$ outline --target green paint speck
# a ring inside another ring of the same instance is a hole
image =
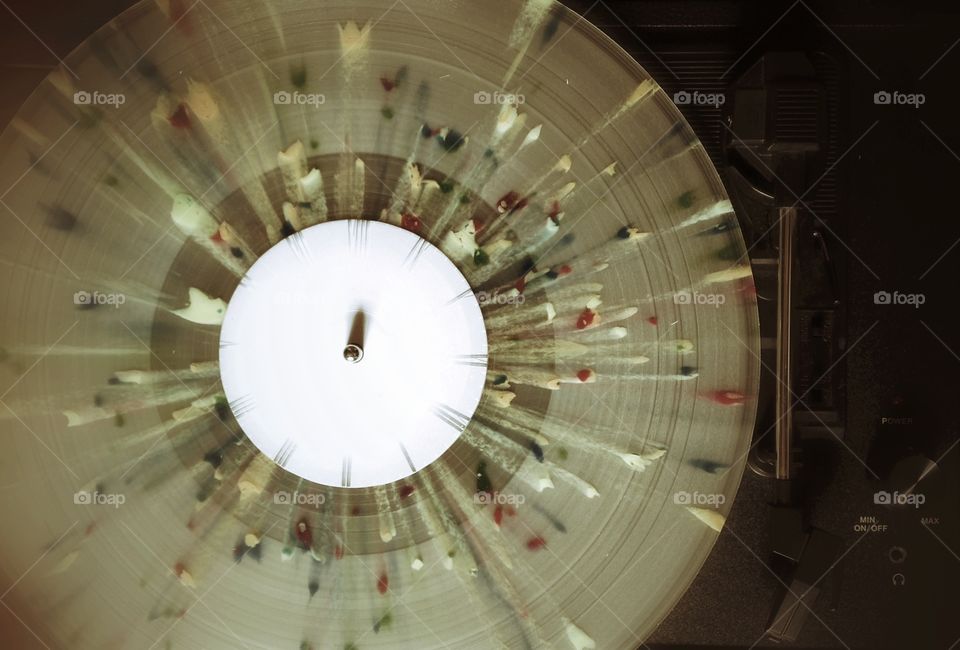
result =
[[[392,615],[390,611],[387,611],[374,625],[373,630],[376,634],[383,629],[388,629],[392,621]]]
[[[695,196],[694,192],[691,190],[683,193],[678,197],[677,202],[679,206],[686,209],[692,207],[694,200]]]
[[[230,413],[229,404],[224,396],[221,395],[216,397],[214,406],[214,410],[218,418],[223,421],[230,417]]]
[[[381,110],[381,113],[384,118],[389,120],[394,117],[394,112],[392,108],[388,106],[384,106]]]
[[[490,260],[488,255],[482,248],[478,248],[474,253],[473,259],[476,266],[480,267],[484,266],[489,263]]]
[[[564,447],[560,447],[557,451],[559,459],[564,461],[568,459],[569,455],[569,454],[568,450]]]

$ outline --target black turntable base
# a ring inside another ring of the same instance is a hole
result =
[[[754,280],[746,292],[755,302],[760,328],[752,332],[749,315],[729,323],[711,321],[701,304],[696,327],[719,334],[717,348],[734,357],[729,364],[746,387],[756,380],[756,392],[745,391],[750,408],[756,407],[752,437],[743,433],[749,452],[740,455],[745,466],[738,488],[720,480],[737,461],[719,462],[688,447],[678,465],[720,485],[713,493],[736,495],[704,552],[676,547],[691,563],[682,568],[664,603],[650,603],[641,590],[634,593],[635,607],[622,598],[608,608],[601,588],[579,586],[564,592],[561,577],[533,570],[514,580],[509,571],[487,578],[494,586],[519,585],[517,594],[496,592],[517,613],[516,636],[499,628],[491,636],[449,628],[443,612],[426,608],[430,629],[442,630],[431,647],[525,647],[514,644],[517,637],[533,648],[539,633],[560,647],[603,647],[603,640],[624,638],[634,648],[734,649],[783,646],[789,648],[953,650],[960,647],[960,621],[954,613],[960,596],[960,419],[955,408],[960,367],[960,336],[955,325],[956,278],[960,271],[960,226],[949,193],[960,173],[960,128],[955,117],[956,80],[960,70],[960,8],[934,4],[922,7],[879,1],[813,2],[564,0],[565,5],[599,28],[643,67],[662,90],[663,115],[672,111],[671,100],[702,145],[701,168],[716,167],[721,187],[712,189],[730,197],[735,220],[703,217],[705,226],[689,243],[670,241],[693,260],[688,266],[704,262],[696,254],[709,238],[742,232],[742,244],[736,234],[718,254],[726,267],[748,262]],[[384,493],[357,494],[355,501],[339,500],[341,492],[329,492],[342,511],[333,514],[360,523],[352,530],[335,532],[350,543],[321,549],[320,535],[307,532],[294,517],[294,528],[285,533],[261,523],[272,519],[257,510],[244,510],[242,524],[259,535],[217,540],[233,557],[226,560],[251,571],[271,564],[257,554],[273,554],[278,566],[303,568],[305,607],[318,606],[335,580],[327,571],[355,549],[356,557],[387,557],[384,546],[406,553],[402,576],[410,565],[416,573],[430,558],[416,555],[440,530],[456,527],[443,509],[436,515],[420,515],[408,527],[400,509],[450,483],[464,486],[465,493],[507,499],[507,487],[546,461],[593,503],[590,487],[569,474],[580,476],[576,458],[567,458],[576,437],[563,441],[541,439],[555,429],[559,437],[575,422],[587,403],[550,411],[541,376],[529,379],[534,385],[516,387],[514,409],[540,417],[542,432],[530,420],[510,419],[528,437],[522,439],[527,462],[486,463],[478,448],[453,449],[442,472]],[[235,621],[219,621],[221,608],[206,612],[203,604],[186,617],[192,598],[182,608],[165,605],[150,613],[158,633],[128,635],[131,630],[120,613],[111,623],[87,623],[71,611],[83,611],[84,585],[68,581],[72,563],[82,570],[83,555],[65,547],[68,542],[84,553],[96,543],[96,552],[105,554],[124,537],[91,537],[91,544],[72,537],[80,533],[80,528],[59,536],[66,526],[46,515],[52,496],[38,492],[35,507],[23,505],[23,476],[8,481],[11,504],[3,506],[12,519],[5,541],[1,583],[0,637],[5,648],[192,648],[217,638],[221,644],[202,647],[274,647],[253,634],[225,632]],[[4,37],[1,61],[6,91],[0,114],[0,123],[15,123],[18,136],[44,145],[19,162],[4,168],[2,191],[17,184],[26,166],[58,179],[57,156],[40,157],[56,138],[31,126],[30,116],[19,110],[35,87],[53,96],[56,84],[43,80],[69,53],[133,3],[121,1],[88,6],[9,0],[0,9]],[[7,288],[5,305],[34,305],[31,313],[4,312],[9,329],[0,345],[0,364],[6,364],[1,390],[29,398],[10,405],[37,403],[70,394],[67,390],[48,388],[59,380],[55,371],[41,371],[17,389],[21,375],[29,377],[37,352],[24,352],[30,340],[43,349],[54,343],[59,333],[35,342],[28,330],[31,322],[58,322],[52,312],[45,317],[43,280],[24,280],[21,288]],[[109,603],[111,589],[140,589],[166,604],[167,595],[182,590],[203,595],[209,582],[197,592],[193,574],[205,545],[176,546],[181,540],[145,540],[142,562],[131,554],[101,582],[90,576],[94,602]],[[346,642],[310,630],[285,630],[302,648],[364,648],[389,643],[389,634],[397,634],[396,648],[416,637],[421,622],[404,616],[400,602],[387,607],[381,599],[393,597],[394,559],[376,567],[362,601],[329,597],[330,609],[322,610],[336,620],[336,607],[376,613],[365,631]],[[555,550],[560,561],[585,562],[591,572],[587,583],[617,585],[604,565],[554,539],[568,538],[575,527],[565,517],[565,504],[536,499],[534,519],[540,527],[516,540],[523,556],[539,558]],[[203,354],[216,355],[216,339],[168,338],[176,319],[166,312],[143,342],[154,356],[145,361],[154,372],[181,371]],[[212,593],[227,591],[223,602],[258,616],[270,611],[272,599],[256,590],[262,586],[275,595],[289,587],[281,580],[259,584],[258,574],[241,575],[240,568]],[[236,430],[211,432],[205,447],[182,448],[171,469],[202,482],[218,473],[219,453],[235,442]],[[66,476],[71,485],[73,461],[86,464],[88,456],[43,429],[37,437],[53,452],[69,451],[71,473],[33,442],[10,453],[10,471],[19,463]],[[464,192],[464,204],[474,198],[495,225],[526,208],[548,187],[564,197],[562,184],[538,184],[529,197],[500,192],[488,200],[481,192]],[[534,283],[563,280],[564,264],[531,269],[527,260],[505,266],[490,300],[508,299],[499,289],[525,287],[518,278]],[[437,553],[437,568],[445,567],[451,576],[484,573],[467,560],[491,541],[480,532],[468,527],[462,547]],[[528,54],[533,59],[563,52],[568,29],[572,45],[583,27],[572,14],[553,9],[554,20],[544,19],[540,54]],[[85,61],[114,62],[154,41],[144,34],[114,30],[128,40],[120,51],[111,39],[117,34],[100,33]],[[402,184],[405,158],[369,151],[367,165],[382,170],[383,187],[368,188],[389,210],[390,193],[384,190]],[[176,38],[199,40],[217,21],[197,22],[191,35],[187,27],[191,3],[157,2],[155,12],[165,14]],[[445,125],[430,124],[418,142],[435,149],[434,161],[470,146],[469,138]],[[204,267],[201,257],[182,256],[171,266],[176,271],[157,281],[156,304],[169,304],[168,296],[186,296],[183,274]],[[74,225],[73,215],[48,205],[23,220],[32,226],[36,217],[52,233],[49,246],[57,252]],[[308,139],[305,163],[331,179],[344,170],[321,137],[314,152]],[[618,135],[630,143],[631,136],[649,145],[658,166],[681,160],[687,145],[672,144],[664,151],[637,126]],[[603,415],[610,419],[594,430],[604,434],[621,430],[623,413],[637,413],[626,406],[626,391],[613,393]],[[517,604],[529,597],[532,612],[549,600],[549,609],[564,614],[540,629]],[[459,47],[443,49],[451,67],[479,66],[503,53],[484,50],[476,59],[459,60]],[[152,77],[143,64],[166,66],[162,47],[130,68],[134,85]],[[469,186],[464,167],[432,179],[438,192]],[[638,182],[639,193],[657,204],[669,192],[655,175]],[[274,161],[268,161],[273,180],[264,184],[270,202],[282,203],[285,188]],[[507,531],[516,514],[511,505],[480,502]],[[380,78],[385,97],[402,97],[406,72]],[[550,381],[592,384],[595,377],[579,365]],[[404,115],[401,101],[376,107],[377,120],[399,120]],[[656,541],[624,534],[612,548],[648,549]],[[601,119],[586,110],[556,118],[571,133],[577,132],[577,120]],[[38,425],[32,419],[0,415],[0,425],[22,432]],[[657,446],[633,449],[645,470],[656,467]],[[694,483],[669,493],[650,487],[665,503],[676,506],[677,494],[697,494]],[[111,415],[111,430],[134,431],[137,416]],[[695,404],[740,400],[744,395],[717,390]],[[259,255],[276,242],[258,240],[259,231],[241,231]],[[92,468],[112,449],[109,435],[89,454]],[[211,637],[191,637],[188,619],[198,614]],[[621,535],[622,518],[630,518],[629,506],[607,520],[612,535]],[[46,196],[21,197],[10,191],[11,206],[45,204]],[[651,294],[658,283],[678,289],[670,275],[649,271]],[[470,254],[467,273],[487,274],[483,255]],[[536,82],[537,93],[562,81],[525,70]],[[570,240],[573,253],[592,236],[586,223]],[[420,29],[415,20],[390,33],[397,42]],[[242,416],[242,404],[211,402],[210,408]],[[150,216],[169,217],[169,205],[138,218],[138,227],[149,228]],[[420,227],[427,217],[406,212],[397,225]],[[209,503],[232,513],[233,503],[218,491]],[[393,529],[368,514],[386,512],[401,524]],[[724,422],[732,450],[741,422]],[[108,398],[111,390],[127,390],[122,378],[97,390]],[[678,382],[700,370],[693,364],[678,366]],[[626,315],[632,299],[640,300],[623,288],[624,303],[613,305]],[[155,77],[153,83],[185,83],[174,79],[170,69]],[[663,200],[665,206],[685,208],[685,194]],[[281,483],[278,494],[298,494],[298,482]],[[212,181],[234,172],[229,163],[213,170]],[[197,519],[217,519],[211,507],[197,507]],[[251,56],[247,48],[231,43],[228,56]],[[180,561],[167,561],[183,548],[201,549]],[[107,356],[90,356],[110,372],[127,368],[112,367]],[[437,9],[439,22],[456,17],[457,9]],[[181,159],[183,166],[168,169],[174,177],[196,167]],[[69,276],[64,268],[42,271],[38,277]],[[635,233],[614,227],[610,236],[629,240]],[[611,354],[608,348],[596,347],[597,367]],[[576,328],[594,316],[590,308],[577,315]],[[437,595],[413,590],[424,607]],[[663,328],[663,318],[641,313],[653,327]],[[620,61],[620,53],[604,46],[598,47],[611,60]],[[11,279],[26,268],[19,262],[8,264]],[[442,411],[444,422],[459,423],[457,412]],[[518,86],[529,94],[531,111],[538,109],[535,91]],[[596,152],[589,152],[587,163],[603,170]],[[293,208],[299,216],[310,213],[307,200]],[[92,249],[75,258],[89,261],[101,254]],[[429,110],[425,99],[415,109],[421,119]],[[121,175],[107,174],[108,194]],[[170,403],[166,417],[189,404]],[[511,28],[492,19],[505,39]],[[681,127],[669,133],[688,145]],[[336,490],[349,488],[348,469]],[[620,152],[624,157],[646,155],[642,150]],[[623,271],[622,277],[640,277],[640,270]],[[499,322],[519,328],[500,311]],[[225,258],[242,258],[227,245]],[[242,32],[242,21],[222,23]],[[8,213],[2,227],[18,226]],[[347,36],[360,42],[366,37],[362,31]],[[377,2],[356,2],[365,11]],[[69,177],[83,179],[81,166]],[[104,309],[76,311],[81,317]],[[31,546],[34,538],[46,538],[45,544]],[[502,343],[504,350],[517,351],[511,342]],[[567,621],[566,613],[577,612],[576,621]],[[244,487],[243,497],[261,486]],[[612,265],[630,260],[611,256]],[[93,521],[82,520],[92,536]],[[322,489],[309,495],[315,498],[327,495]],[[462,512],[462,505],[451,506],[450,513]],[[109,240],[109,229],[95,233]],[[297,647],[286,640],[275,647]],[[137,257],[146,246],[137,240]],[[242,141],[253,143],[261,131]],[[786,309],[780,296],[790,293]],[[124,524],[112,524],[125,536]],[[491,336],[492,348],[499,344],[495,334]]]
[[[842,406],[821,404],[803,437],[801,482],[810,525],[842,538],[845,558],[822,577],[816,605],[792,647],[842,648],[954,648],[960,631],[948,611],[960,584],[958,511],[960,490],[957,414],[950,405],[957,383],[958,340],[950,325],[955,310],[950,283],[960,265],[955,254],[943,255],[960,234],[960,229],[939,207],[937,197],[957,171],[960,131],[949,111],[956,92],[951,83],[960,63],[947,52],[956,40],[957,13],[944,7],[908,8],[888,3],[654,3],[610,2],[608,12],[598,6],[588,14],[673,90],[721,91],[764,57],[770,71],[780,64],[771,53],[796,53],[808,60],[805,82],[815,82],[827,107],[813,143],[826,154],[814,175],[794,180],[780,172],[789,189],[779,189],[789,206],[801,196],[812,226],[830,240],[828,269],[813,239],[801,267],[802,281],[817,280],[808,308],[835,316],[843,325],[832,333],[844,359],[827,377],[842,398]],[[767,628],[793,566],[774,554],[776,534],[772,522],[773,481],[748,471],[725,534],[684,599],[651,638],[650,647],[751,647]],[[874,492],[912,485],[926,470],[928,460],[937,461],[937,476],[927,474],[929,500],[921,509],[896,511],[874,505]],[[723,109],[690,106],[682,108],[716,161],[725,161]],[[930,104],[900,112],[874,102],[874,92],[924,93]],[[876,292],[924,293],[927,300],[920,308],[894,309],[874,302]],[[784,123],[801,124],[805,106],[780,106]],[[831,284],[829,265],[839,277],[839,290]]]

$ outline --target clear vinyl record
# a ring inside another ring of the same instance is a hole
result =
[[[597,29],[560,4],[543,0],[284,2],[142,2],[97,32],[39,87],[0,138],[0,268],[0,403],[5,533],[0,540],[4,570],[14,579],[4,602],[46,647],[211,649],[636,648],[678,600],[711,550],[739,483],[754,422],[759,340],[753,279],[731,205],[702,145],[657,83]]]

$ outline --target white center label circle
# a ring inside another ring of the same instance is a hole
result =
[[[312,226],[280,242],[255,262],[230,300],[221,331],[220,365],[226,398],[244,432],[258,449],[289,471],[309,481],[337,487],[366,487],[398,481],[432,463],[457,440],[479,403],[486,375],[487,337],[480,306],[465,277],[441,251],[410,231],[378,221],[340,220]]]

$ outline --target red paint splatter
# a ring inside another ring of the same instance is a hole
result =
[[[173,113],[169,116],[168,121],[174,128],[183,129],[187,129],[191,128],[191,122],[186,105],[181,103]]]
[[[594,323],[596,316],[596,312],[588,308],[581,313],[576,322],[576,327],[578,330],[582,330]]]
[[[336,545],[334,553],[335,559],[339,560],[343,558],[344,553],[344,549],[342,545]]]
[[[558,277],[569,275],[572,271],[572,267],[567,264],[563,264],[557,268],[555,272],[557,273]]]
[[[422,230],[422,220],[412,213],[406,212],[401,216],[401,227],[415,233],[418,233]]]
[[[481,217],[473,217],[472,221],[474,228],[475,234],[478,234],[482,232],[486,226],[485,220]]]
[[[88,537],[93,533],[97,526],[96,522],[93,522],[89,524],[85,530],[84,537]]]
[[[394,90],[397,85],[395,81],[386,77],[380,77],[380,82],[383,88],[386,92],[390,92]]]
[[[312,538],[312,532],[305,518],[296,523],[295,534],[303,549],[307,549],[311,548],[313,539]]]
[[[522,294],[524,292],[526,285],[526,276],[520,278],[515,282],[514,286],[517,291]]]
[[[747,396],[737,391],[717,390],[706,394],[703,396],[712,401],[722,405],[739,405],[744,403],[747,397]]]
[[[174,568],[175,575],[180,578],[186,569],[185,565],[181,562],[178,562]]]
[[[386,594],[389,586],[388,575],[385,572],[380,575],[378,579],[377,586],[378,592],[382,595]]]
[[[654,326],[658,326],[658,319],[656,316],[652,316],[647,319],[647,322]]]
[[[493,517],[494,521],[498,527],[501,526],[502,521],[504,512],[503,511],[503,505],[497,505],[494,510]]]
[[[222,236],[219,230],[213,234],[210,238],[211,241],[218,244],[223,242],[224,241]]]
[[[415,487],[411,485],[402,485],[399,490],[399,495],[402,500],[409,497],[415,492]]]
[[[528,550],[533,551],[538,551],[546,546],[546,540],[542,537],[538,536],[532,538],[527,541],[526,545]]]
[[[589,369],[582,369],[576,373],[577,378],[582,382],[587,382],[593,376],[593,371]]]
[[[362,511],[360,507],[361,506],[356,505],[352,507],[351,511],[351,515],[353,516],[357,516],[361,515]]]

